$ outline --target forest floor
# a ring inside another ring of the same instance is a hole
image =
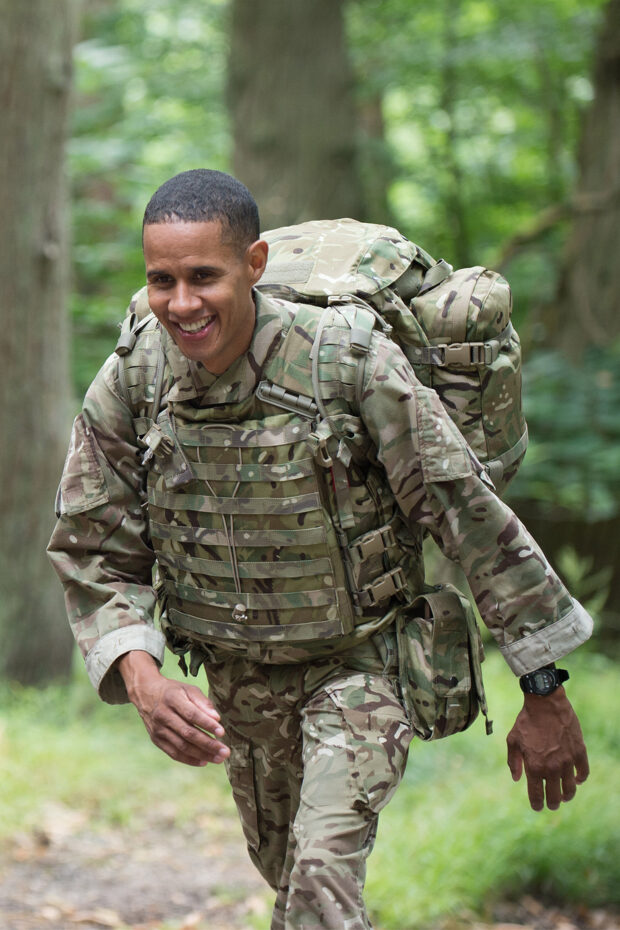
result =
[[[180,825],[175,820],[173,806],[159,801],[151,809],[147,823],[91,828],[87,814],[52,804],[36,832],[15,834],[0,850],[0,930],[103,930],[257,930],[268,926],[272,895],[247,858],[237,821],[228,814],[201,815],[195,823]],[[574,912],[547,906],[531,897],[518,902],[497,905],[485,920],[465,915],[443,922],[438,930],[599,930],[620,930],[620,917],[603,910]]]

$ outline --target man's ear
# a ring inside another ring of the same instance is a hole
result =
[[[259,239],[252,243],[247,249],[246,256],[250,273],[251,284],[254,285],[260,280],[267,264],[268,252],[269,247],[267,242]]]

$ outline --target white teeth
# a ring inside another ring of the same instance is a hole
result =
[[[214,317],[213,316],[209,316],[193,323],[178,324],[181,330],[188,333],[196,332],[200,330],[206,326]]]

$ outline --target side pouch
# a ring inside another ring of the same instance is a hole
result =
[[[481,710],[486,719],[486,734],[492,733],[492,724],[489,719],[481,672],[481,663],[484,658],[482,643],[474,612],[467,598],[451,585],[438,585],[417,597],[406,614],[398,623],[399,676],[403,700],[408,717],[416,735],[426,741],[445,737],[468,728]]]

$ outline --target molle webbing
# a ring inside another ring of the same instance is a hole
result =
[[[149,528],[159,567],[158,596],[175,643],[196,640],[248,652],[264,661],[296,661],[337,650],[339,642],[359,642],[392,620],[395,601],[410,600],[422,585],[419,542],[395,516],[397,509],[387,482],[371,475],[365,450],[369,439],[359,419],[351,413],[350,401],[356,397],[359,360],[351,346],[343,313],[355,314],[360,308],[326,309],[320,348],[321,403],[329,418],[323,420],[313,394],[309,354],[322,312],[311,306],[297,306],[292,327],[289,305],[282,307],[283,344],[262,371],[263,379],[250,399],[215,407],[180,404],[164,405],[155,420],[154,402],[158,383],[170,388],[171,372],[157,369],[163,359],[157,327],[151,324],[120,363],[126,375],[125,386],[148,468]],[[347,442],[336,435],[342,426]],[[352,456],[349,440],[358,448]],[[355,457],[364,466],[356,471]]]
[[[262,642],[329,638],[349,633],[355,624],[336,534],[324,510],[323,493],[306,444],[312,425],[294,414],[278,413],[232,427],[202,423],[198,429],[184,423],[174,431],[195,478],[172,492],[166,485],[165,462],[157,461],[148,481],[151,534],[164,579],[169,621],[183,629],[216,641],[245,640]]]

